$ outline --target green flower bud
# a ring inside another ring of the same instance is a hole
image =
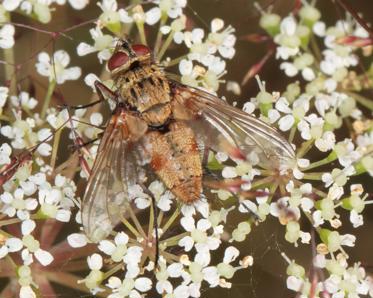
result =
[[[247,222],[242,222],[238,225],[237,229],[241,232],[245,234],[247,234],[251,232],[251,227],[249,223]]]
[[[287,275],[289,275],[294,276],[298,278],[303,278],[305,274],[305,269],[301,266],[297,264],[294,261],[289,264],[286,271]]]
[[[286,90],[283,95],[289,102],[290,103],[292,103],[300,94],[301,91],[298,80],[297,82],[289,84],[286,89]]]
[[[353,194],[348,198],[346,198],[342,200],[342,207],[348,210],[354,210],[358,213],[360,213],[364,210],[365,206],[364,200],[361,199],[359,195],[355,194]]]
[[[336,260],[327,260],[326,263],[326,269],[332,274],[333,274],[341,276],[345,273],[345,268]]]
[[[279,15],[275,14],[269,14],[266,13],[262,15],[259,22],[260,27],[264,29],[269,35],[274,36],[280,32],[280,26],[281,18]]]
[[[241,242],[245,240],[246,238],[246,234],[242,232],[237,229],[235,229],[234,231],[233,229],[232,236],[231,234],[233,240],[237,242]]]
[[[38,241],[31,235],[24,235],[22,239],[22,241],[25,247],[27,247],[29,251],[33,253],[33,252],[37,251],[40,247],[40,245]]]
[[[340,113],[342,117],[346,117],[351,115],[352,111],[355,109],[356,105],[356,101],[352,97],[348,97],[342,102],[338,108]]]
[[[296,31],[296,35],[299,37],[300,41],[302,47],[306,47],[308,45],[311,33],[311,30],[307,27],[302,25],[298,25]]]
[[[40,22],[45,24],[46,23],[50,22],[51,18],[51,14],[50,9],[48,6],[49,5],[42,4],[38,2],[34,4],[33,8],[34,14],[35,12],[36,17]]]
[[[320,19],[321,15],[321,14],[318,9],[310,5],[304,5],[299,11],[299,15],[300,17],[307,26],[312,27],[314,23],[315,23]]]
[[[224,263],[219,263],[217,266],[218,273],[222,276],[228,279],[231,279],[233,276],[235,272],[235,268],[232,265]]]

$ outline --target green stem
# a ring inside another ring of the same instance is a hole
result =
[[[262,179],[260,179],[252,183],[251,188],[252,190],[253,188],[253,190],[258,188],[271,182],[272,182],[273,178],[272,176],[267,176],[269,177],[266,177]]]
[[[355,99],[358,103],[367,108],[373,111],[373,99],[370,99],[363,96],[359,94],[352,92],[344,92]]]
[[[313,173],[305,173],[303,179],[310,180],[321,180],[321,178],[324,173],[322,172],[317,172]]]
[[[162,230],[162,234],[164,234],[172,224],[177,217],[178,217],[180,213],[180,209],[178,208],[172,215],[163,227]]]
[[[54,138],[54,142],[53,144],[51,160],[50,165],[52,168],[53,169],[54,169],[56,164],[57,156],[61,134],[62,130],[60,128],[55,134]]]
[[[103,278],[104,280],[111,276],[118,271],[122,269],[123,265],[122,261],[121,263],[118,264],[113,267],[108,271],[104,273],[104,278]]]
[[[334,151],[325,158],[316,162],[312,163],[307,167],[303,170],[306,171],[320,166],[333,162],[337,157],[337,156]]]
[[[165,24],[168,18],[167,12],[166,14],[162,14],[158,31],[154,48],[154,53],[157,54],[161,45],[162,41],[162,34],[161,29]]]
[[[13,224],[18,223],[19,223],[22,221],[18,218],[13,218],[11,219],[0,221],[0,227]]]
[[[181,56],[180,56],[171,60],[170,62],[166,63],[165,62],[165,66],[166,68],[171,67],[177,64],[182,60],[188,57],[188,54],[186,54]]]
[[[293,126],[291,129],[288,140],[289,140],[290,143],[292,143],[296,132],[296,128],[297,130],[296,126]]]
[[[162,46],[157,56],[157,61],[161,61],[161,60],[167,49],[171,43],[173,39],[174,33],[174,31],[171,31],[166,40]]]
[[[299,150],[298,149],[297,157],[300,158],[301,158],[311,149],[314,142],[314,139],[310,139],[312,140],[309,140],[305,142],[303,142]]]
[[[124,225],[131,231],[136,238],[139,238],[140,236],[140,235],[136,229],[132,224],[130,224],[128,220],[123,217],[122,216],[121,220]]]
[[[139,32],[140,39],[142,44],[147,45],[146,35],[145,34],[144,27],[144,23],[142,22],[136,22],[137,27]]]
[[[166,247],[174,246],[178,244],[179,240],[188,235],[190,235],[190,232],[184,232],[184,233],[177,235],[161,241],[161,244],[165,244],[168,246]]]
[[[15,59],[13,47],[9,49],[3,49],[4,59],[7,63],[6,65],[5,63],[5,80],[9,82],[9,88],[10,94],[14,95],[17,94],[17,84],[15,68]]]
[[[138,232],[139,232],[145,240],[146,236],[146,235],[140,223],[137,218],[135,213],[134,213],[132,208],[129,204],[128,209],[128,211],[133,222],[134,222],[135,226],[136,227]]]
[[[45,97],[41,112],[41,118],[44,119],[46,114],[46,112],[49,107],[52,96],[56,85],[56,82],[53,78],[53,80],[49,82],[47,93]]]

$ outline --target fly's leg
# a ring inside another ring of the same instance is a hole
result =
[[[81,109],[85,109],[96,105],[100,103],[105,102],[108,100],[117,101],[117,96],[115,93],[102,83],[100,81],[96,80],[94,83],[95,89],[99,98],[97,101],[92,102],[88,104],[83,105],[71,106],[65,105],[60,108],[65,108],[74,110]]]
[[[155,259],[154,264],[155,262],[155,267],[156,269],[158,265],[159,255],[159,243],[158,224],[158,213],[157,208],[156,201],[153,194],[149,191],[147,187],[141,183],[140,184],[145,194],[146,193],[151,198],[152,202],[152,206],[154,215],[154,219],[155,241],[156,245],[155,250]]]

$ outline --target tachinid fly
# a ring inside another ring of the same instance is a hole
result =
[[[160,180],[179,200],[188,205],[199,200],[202,190],[206,151],[225,152],[233,158],[247,160],[255,155],[262,168],[278,168],[294,159],[294,151],[288,142],[273,128],[252,116],[228,104],[219,98],[202,90],[184,85],[176,80],[174,75],[169,75],[154,61],[151,50],[146,45],[132,45],[122,40],[118,44],[108,63],[108,67],[115,84],[115,92],[111,91],[99,82],[95,83],[99,97],[116,101],[116,107],[102,137],[83,201],[82,212],[82,221],[88,237],[93,241],[97,241],[108,235],[131,205],[131,191],[136,185],[145,188],[146,182],[152,178]]]

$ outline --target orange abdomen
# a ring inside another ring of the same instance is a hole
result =
[[[192,130],[182,122],[174,122],[169,125],[169,131],[165,133],[157,131],[153,131],[147,134],[150,146],[151,164],[152,168],[168,189],[170,189],[174,195],[185,203],[191,203],[199,199],[202,189],[202,166],[197,144],[195,136]]]

